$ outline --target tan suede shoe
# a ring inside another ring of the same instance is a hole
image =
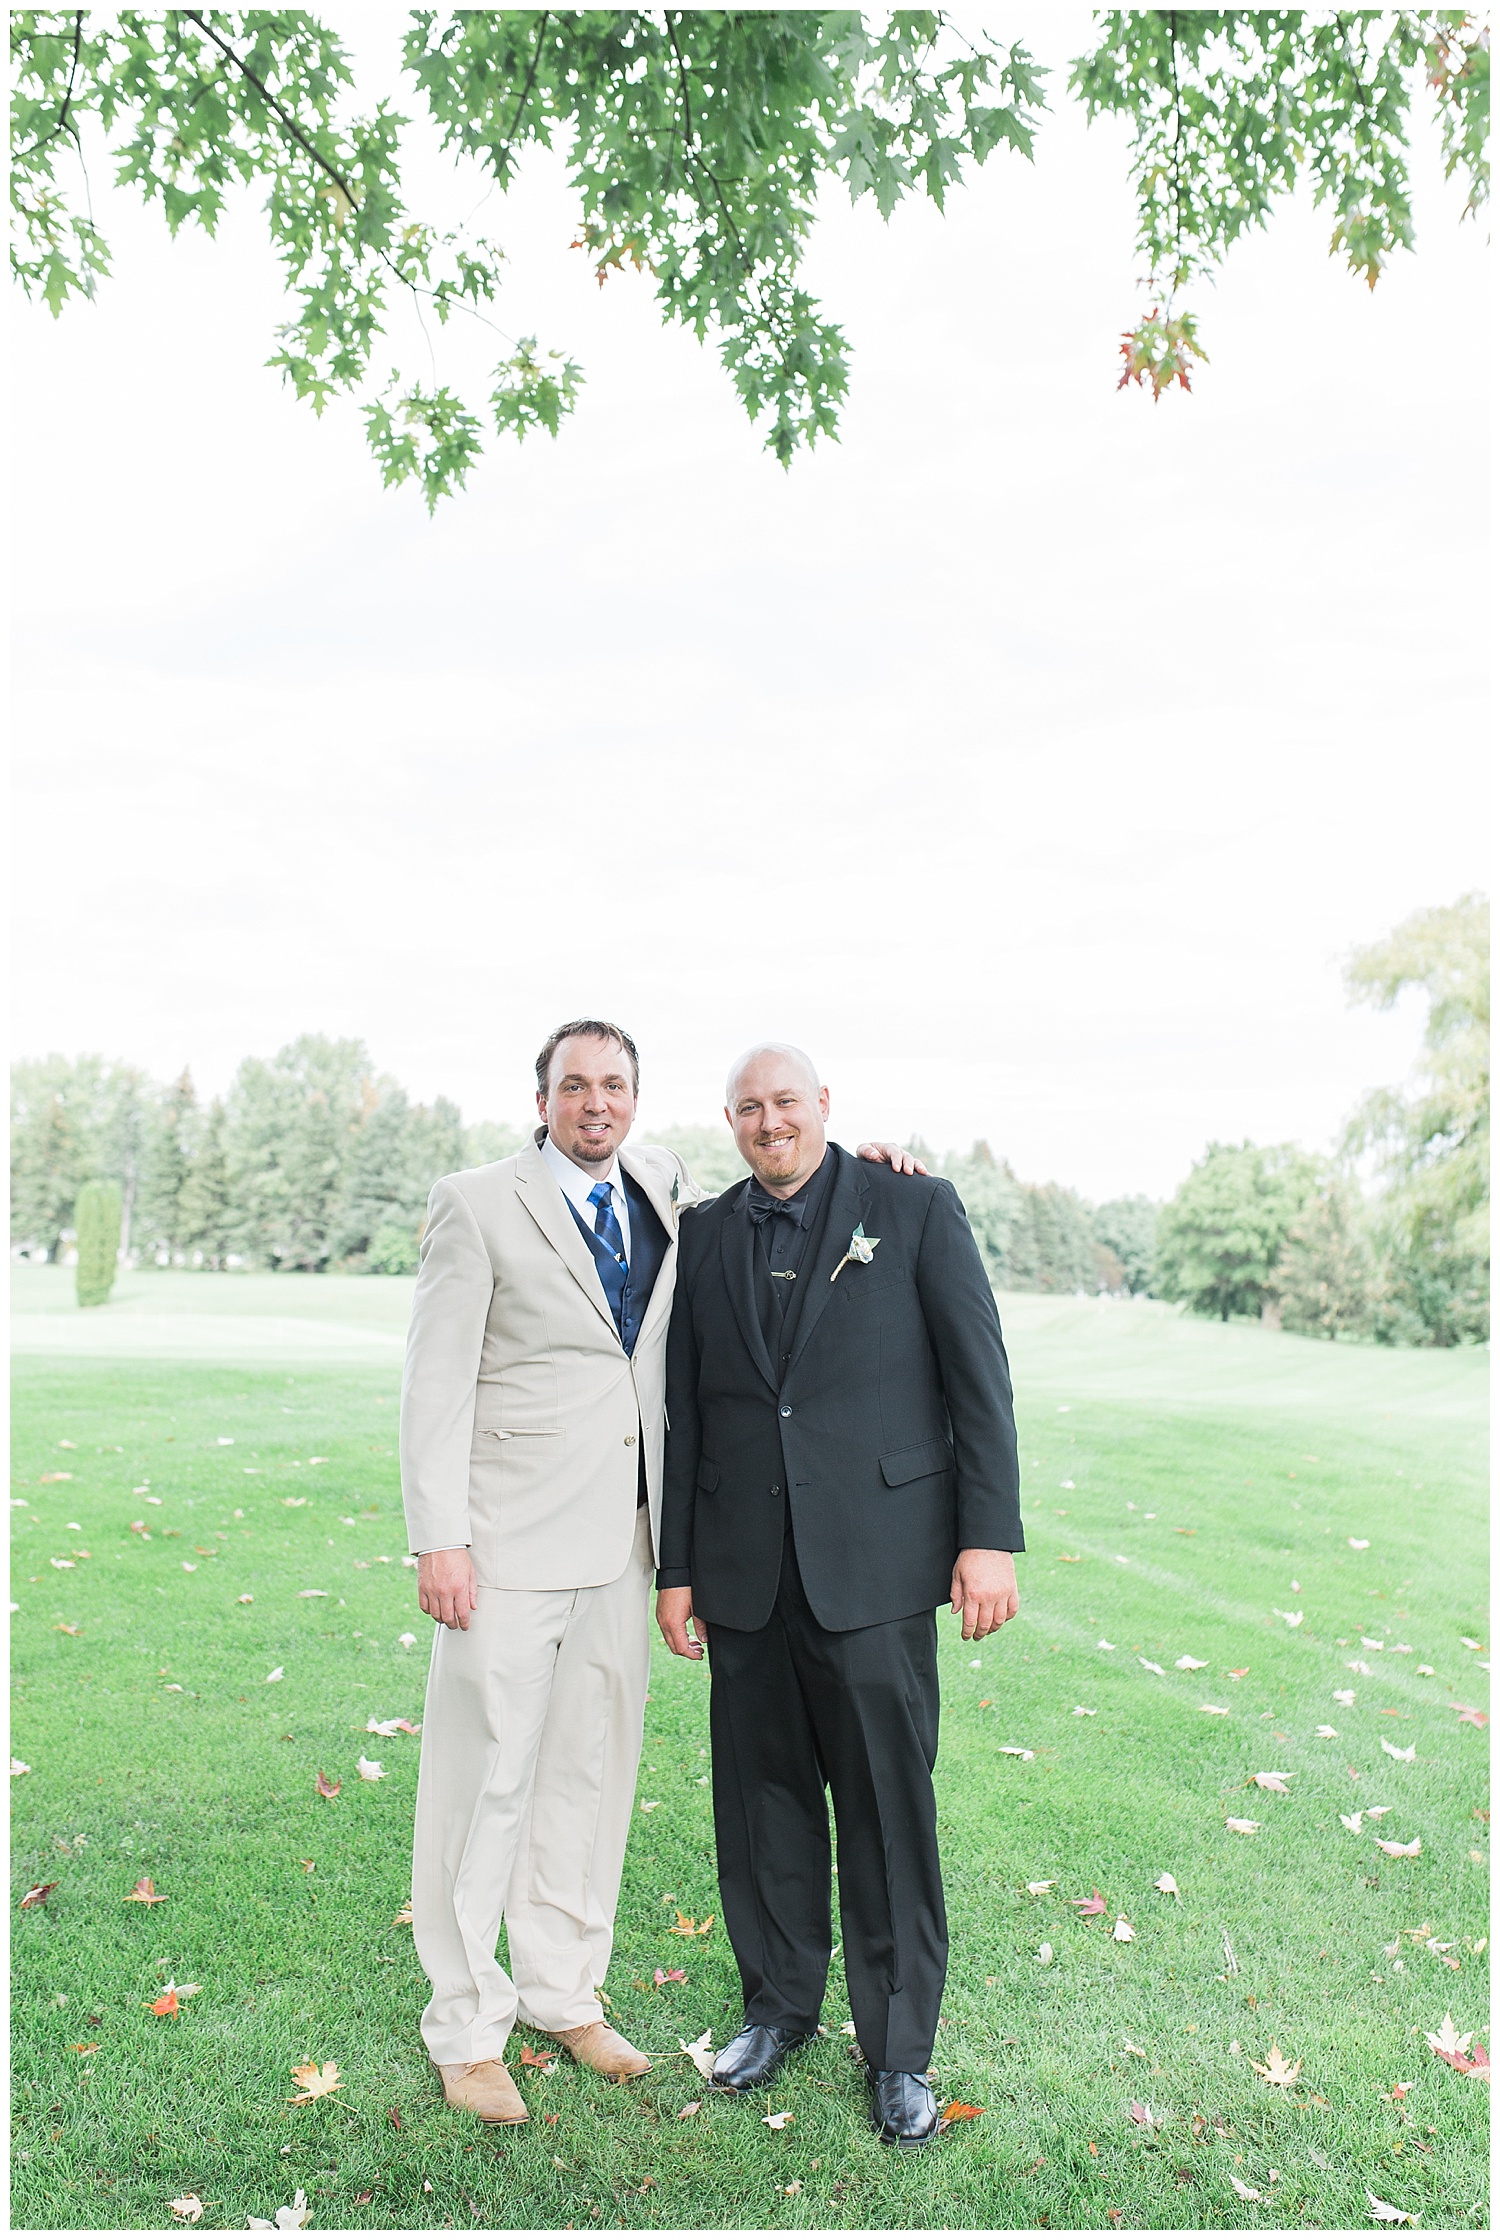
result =
[[[435,2064],[442,2079],[445,2097],[449,2105],[469,2110],[487,2124],[504,2125],[529,2121],[529,2113],[504,2063],[496,2058],[479,2062],[460,2064]]]
[[[572,2029],[544,2033],[563,2046],[577,2064],[614,2080],[647,2073],[651,2062],[602,2019]]]

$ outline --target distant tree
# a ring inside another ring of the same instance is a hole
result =
[[[227,1124],[223,1103],[217,1099],[201,1114],[192,1133],[189,1157],[177,1200],[177,1223],[183,1253],[198,1257],[210,1269],[223,1269],[230,1252],[237,1227],[232,1201],[225,1141]]]
[[[532,1138],[509,1124],[484,1121],[468,1125],[463,1132],[462,1156],[458,1164],[465,1168],[491,1163],[513,1155],[524,1147]]]
[[[381,1081],[377,1099],[351,1137],[344,1162],[339,1204],[329,1229],[329,1257],[341,1261],[357,1258],[374,1272],[405,1274],[415,1269],[428,1194],[439,1176],[457,1171],[464,1164],[464,1133],[457,1106],[441,1098],[431,1108],[412,1105],[399,1085]]]
[[[1335,1339],[1341,1334],[1355,1335],[1369,1328],[1372,1303],[1372,1261],[1362,1206],[1350,1184],[1330,1176],[1317,1188],[1290,1222],[1276,1266],[1268,1282],[1267,1295],[1278,1304],[1283,1328]]]
[[[1113,1199],[1096,1207],[1092,1219],[1093,1233],[1099,1245],[1114,1256],[1121,1270],[1123,1288],[1136,1295],[1150,1292],[1155,1263],[1157,1223],[1161,1208],[1157,1202],[1142,1194]]]
[[[121,1245],[122,1192],[114,1181],[94,1181],[83,1184],[76,1195],[75,1220],[77,1243],[76,1293],[79,1306],[86,1308],[104,1305],[108,1301],[116,1276]]]
[[[227,1104],[225,1138],[231,1200],[237,1217],[236,1249],[275,1268],[313,1270],[325,1266],[331,1254],[343,1167],[355,1133],[378,1094],[371,1082],[368,1057],[362,1042],[307,1035],[286,1046],[272,1062],[247,1059],[238,1070]]]
[[[12,1075],[11,1114],[11,1237],[48,1260],[59,1259],[63,1232],[72,1226],[76,1194],[93,1167],[90,1118],[77,1093],[77,1067],[56,1054],[45,1059],[17,1064]]]
[[[1228,1320],[1232,1314],[1258,1315],[1276,1304],[1272,1279],[1292,1224],[1318,1186],[1317,1165],[1293,1146],[1258,1147],[1248,1142],[1237,1146],[1213,1142],[1161,1214],[1158,1231],[1156,1288],[1162,1298],[1184,1301],[1196,1311]]]
[[[1004,1282],[1009,1288],[1054,1293],[1097,1292],[1101,1287],[1101,1272],[1089,1207],[1077,1192],[1055,1183],[1021,1186],[1020,1216],[1009,1242]]]
[[[1445,1345],[1487,1338],[1489,1329],[1489,909],[1484,897],[1470,893],[1451,906],[1416,912],[1384,940],[1354,954],[1345,980],[1352,998],[1389,1010],[1409,988],[1425,993],[1430,1008],[1413,1090],[1381,1089],[1367,1099],[1347,1131],[1349,1154],[1371,1157],[1383,1191],[1373,1210],[1377,1259],[1375,1330],[1379,1337]]]
[[[681,1157],[699,1188],[719,1194],[743,1181],[749,1170],[740,1156],[726,1122],[718,1126],[677,1127],[645,1132],[644,1140],[659,1144]]]
[[[987,1140],[978,1139],[967,1155],[953,1154],[941,1162],[941,1171],[957,1190],[992,1284],[1001,1288],[1011,1285],[1011,1245],[1024,1219],[1023,1191],[1007,1163],[997,1159]],[[939,1164],[925,1146],[912,1145],[936,1172]]]
[[[153,1259],[163,1252],[170,1263],[184,1255],[182,1196],[202,1121],[190,1072],[186,1069],[164,1092],[150,1098],[141,1157],[140,1183],[136,1204],[134,1243],[144,1258]]]

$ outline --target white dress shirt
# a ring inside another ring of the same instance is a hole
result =
[[[632,1242],[629,1209],[617,1158],[607,1174],[585,1171],[558,1149],[548,1133],[540,1145],[541,1154],[565,1195],[591,1233],[597,1233],[597,1205],[590,1202],[589,1192],[602,1180],[611,1184],[611,1202],[620,1228],[627,1265],[631,1257]]]

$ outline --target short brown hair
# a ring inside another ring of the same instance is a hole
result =
[[[547,1095],[550,1083],[550,1068],[554,1055],[561,1044],[572,1037],[584,1037],[616,1042],[630,1060],[633,1080],[633,1093],[639,1094],[639,1061],[637,1049],[631,1037],[615,1023],[601,1019],[587,1018],[571,1021],[557,1028],[546,1040],[536,1060],[536,1075],[539,1094]]]

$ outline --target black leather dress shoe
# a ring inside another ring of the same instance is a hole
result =
[[[924,2145],[938,2136],[940,2121],[934,2097],[925,2076],[914,2072],[870,2069],[868,2073],[872,2099],[872,2125],[880,2139],[906,2148]]]
[[[715,2058],[710,2082],[713,2089],[734,2092],[754,2091],[767,2083],[777,2070],[786,2054],[806,2042],[813,2032],[747,2023]]]

